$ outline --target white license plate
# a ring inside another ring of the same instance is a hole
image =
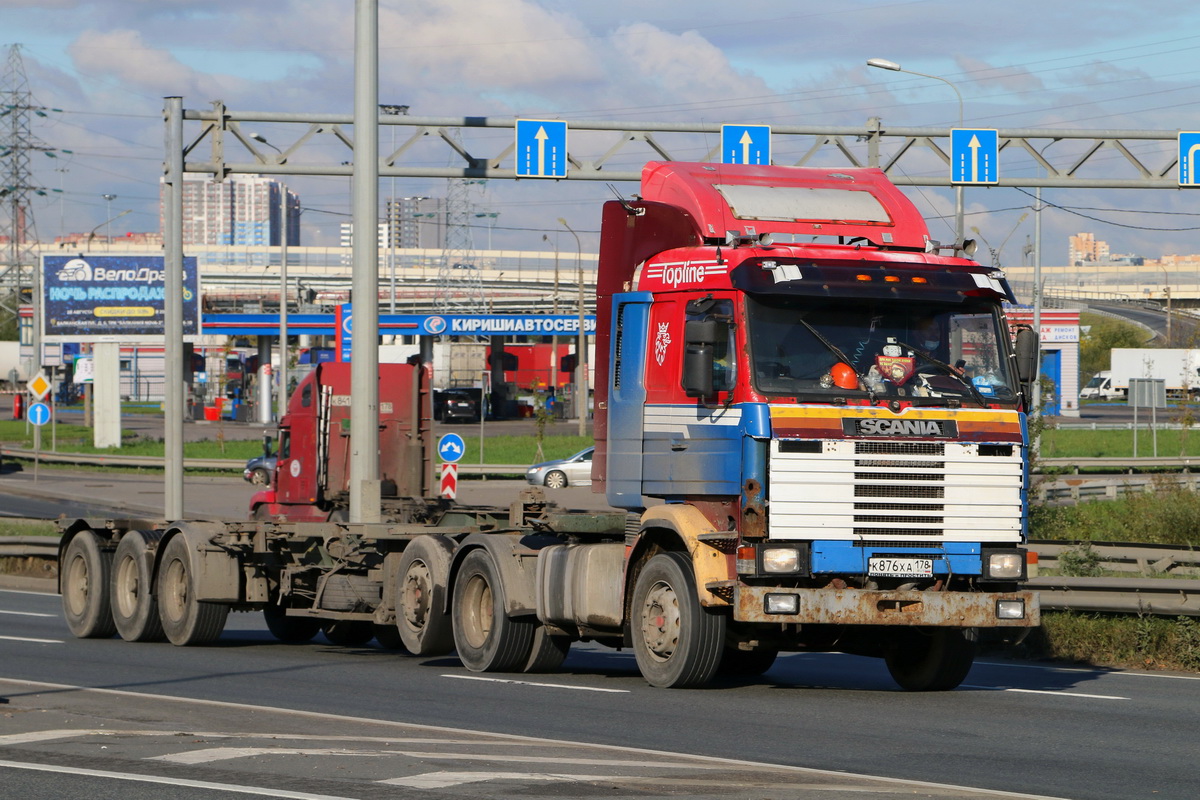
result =
[[[870,576],[893,577],[931,577],[933,573],[933,558],[912,558],[874,557],[869,559],[868,568]]]

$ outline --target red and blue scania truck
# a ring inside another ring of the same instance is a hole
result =
[[[951,690],[967,676],[980,636],[1017,639],[1040,622],[1037,595],[1025,590],[1028,466],[1026,407],[1038,349],[1033,330],[1009,331],[1002,305],[1015,299],[1003,275],[934,242],[913,204],[880,171],[653,162],[645,165],[640,196],[604,205],[598,278],[594,490],[605,494],[611,512],[563,510],[532,487],[503,510],[460,505],[430,497],[430,373],[427,365],[381,365],[381,418],[385,480],[382,523],[346,523],[341,459],[348,376],[323,365],[300,384],[280,428],[286,448],[272,485],[246,523],[124,520],[63,522],[60,563],[64,611],[74,634],[204,645],[220,635],[228,610],[262,610],[273,633],[292,642],[323,634],[341,644],[378,640],[423,656],[455,651],[471,671],[556,670],[576,640],[633,650],[640,673],[655,687],[703,687],[720,674],[748,676],[767,671],[781,651],[839,651],[881,657],[898,684],[909,690]]]

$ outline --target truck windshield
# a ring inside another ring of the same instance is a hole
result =
[[[905,398],[918,405],[1014,403],[1017,397],[1017,382],[1010,372],[1004,326],[997,307],[990,304],[952,306],[864,300],[851,303],[796,297],[747,297],[748,334],[755,388],[763,394],[792,396],[802,400],[828,401],[833,397]],[[848,363],[854,374],[835,364]]]

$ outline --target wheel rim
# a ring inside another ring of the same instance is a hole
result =
[[[268,481],[266,473],[261,471],[255,471],[252,475],[252,484],[257,485],[265,485]]]
[[[565,476],[559,472],[553,472],[546,476],[545,485],[550,488],[563,488],[566,484]]]
[[[482,648],[490,636],[494,620],[492,587],[482,576],[476,575],[469,579],[463,597],[465,604],[465,615],[463,629],[463,634],[468,644],[473,648]]]
[[[173,622],[179,622],[184,618],[188,599],[188,585],[186,570],[182,562],[178,560],[172,560],[169,565],[163,577],[166,591],[162,607],[165,616]]]
[[[115,603],[121,616],[127,618],[132,617],[137,610],[140,588],[137,564],[133,557],[123,557],[116,568]]]
[[[665,582],[657,582],[649,591],[644,602],[641,617],[641,631],[642,639],[650,656],[660,661],[666,661],[672,656],[679,642],[681,627],[681,623],[678,598],[673,588]]]
[[[65,596],[70,611],[73,616],[80,616],[86,612],[90,588],[89,584],[90,576],[86,560],[79,554],[75,554],[68,565]]]
[[[420,561],[414,561],[406,573],[402,590],[403,619],[407,627],[415,631],[420,631],[426,626],[429,616],[432,581],[428,565]]]

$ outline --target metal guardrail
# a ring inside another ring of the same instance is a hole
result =
[[[1039,576],[1028,580],[1027,587],[1040,593],[1042,609],[1168,616],[1200,616],[1200,580],[1181,578],[1152,578]],[[1200,574],[1200,552],[1178,547],[1147,547],[1138,545],[1101,544],[1093,546],[1105,569],[1137,571],[1145,573]],[[0,537],[0,558],[33,558],[56,559],[58,555],[57,537]],[[1057,560],[1064,551],[1078,547],[1077,543],[1034,542],[1029,546],[1039,553],[1039,562],[1045,566],[1057,565]]]

